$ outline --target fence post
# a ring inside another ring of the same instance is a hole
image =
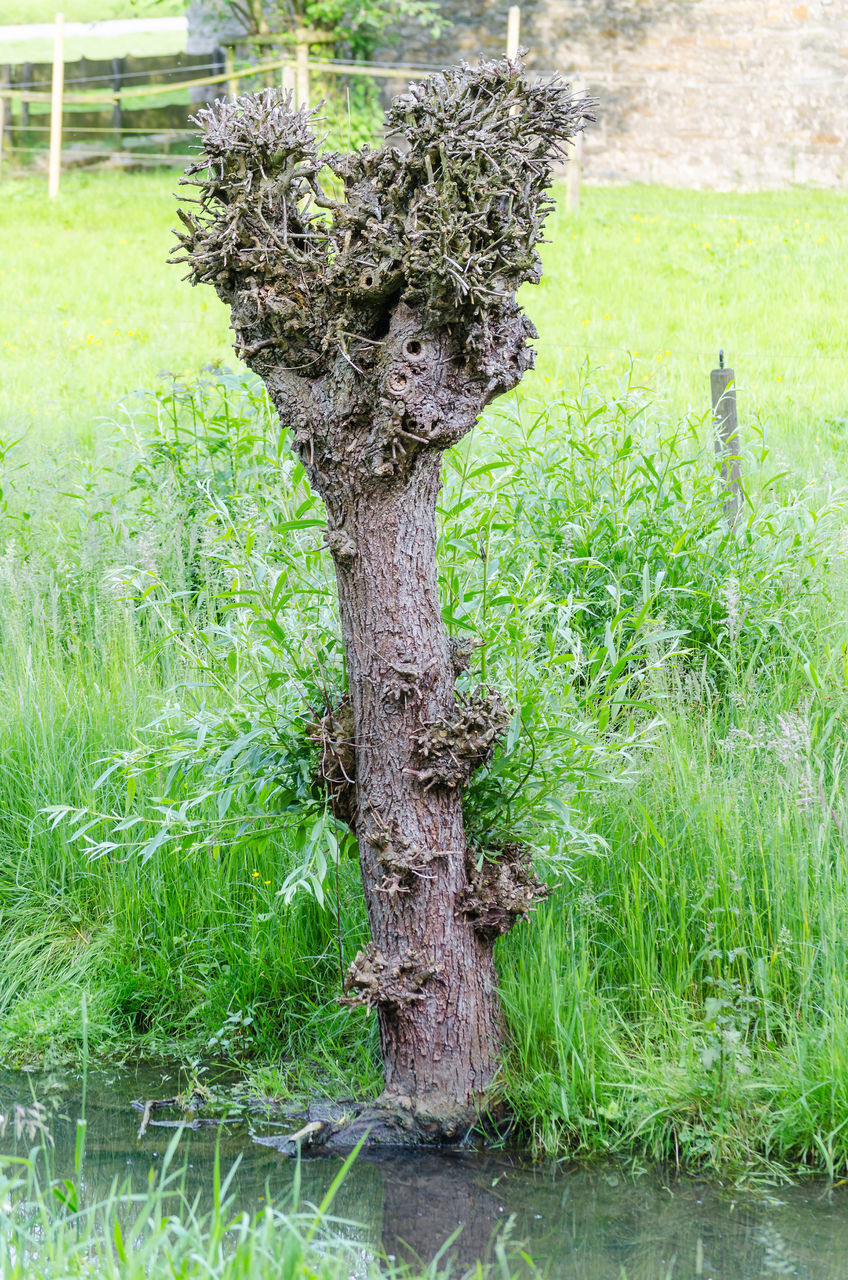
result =
[[[33,66],[32,62],[23,62],[20,75],[21,90],[25,91],[32,88],[33,80]],[[20,125],[22,130],[28,129],[30,124],[29,111],[30,106],[29,101],[24,95],[20,100]]]
[[[0,70],[0,167],[2,167],[8,137],[8,145],[12,145],[11,114],[11,95],[5,96],[3,90],[11,88],[11,64],[4,64]]]
[[[291,93],[293,103],[295,100],[296,89],[295,80],[295,70],[293,62],[287,59],[282,66],[281,73],[281,84],[284,92]],[[283,56],[290,50],[286,49]]]
[[[52,80],[50,130],[50,144],[48,167],[48,195],[51,199],[58,195],[61,161],[64,58],[64,19],[62,13],[56,13],[55,23]]]
[[[123,76],[123,58],[115,57],[112,61],[112,87],[115,94],[113,108],[113,128],[120,136],[122,125],[122,109],[120,93]],[[122,146],[122,140],[119,135],[118,141]]]
[[[743,503],[735,380],[734,370],[724,367],[724,352],[719,351],[719,368],[711,370],[710,377],[714,427],[714,444],[717,457],[721,459],[721,482],[725,494],[724,511],[729,524],[732,528],[737,520]]]
[[[308,44],[300,41],[296,46],[296,56],[295,60],[296,66],[296,104],[298,108],[304,107],[309,110],[309,80],[308,57]]]
[[[584,138],[581,130],[572,140],[568,148],[566,175],[566,209],[569,214],[576,215],[579,209],[581,177]],[[576,93],[582,93],[584,87],[579,76],[575,76],[573,87]]]
[[[224,50],[225,64],[225,72],[227,76],[227,93],[231,100],[239,96],[239,86],[238,81],[234,74],[235,67],[234,58],[235,51],[232,45],[227,45]]]
[[[211,55],[212,71],[215,76],[227,74],[226,67],[226,52],[222,47],[216,46],[213,50]],[[219,86],[215,86],[215,90],[216,94],[220,92]]]
[[[508,17],[506,47],[506,55],[508,59],[514,60],[518,53],[520,34],[520,21],[521,11],[519,5],[512,5],[508,11]]]
[[[566,207],[569,214],[576,215],[579,208],[581,174],[583,145],[583,135],[580,131],[570,143],[566,175]]]

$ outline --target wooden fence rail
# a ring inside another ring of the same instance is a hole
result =
[[[172,142],[184,142],[191,128],[190,116],[212,87],[226,86],[227,95],[235,97],[243,80],[259,77],[266,81],[278,74],[284,88],[292,89],[297,106],[310,104],[310,74],[388,80],[414,80],[433,68],[408,64],[364,63],[311,55],[309,50],[332,42],[325,32],[303,29],[290,33],[240,39],[210,54],[115,58],[107,60],[82,59],[65,65],[62,50],[63,18],[56,14],[54,55],[52,63],[22,63],[14,76],[12,67],[0,67],[0,164],[8,138],[16,151],[35,152],[44,147],[14,145],[15,138],[24,143],[41,140],[49,132],[48,190],[51,197],[58,193],[63,138],[84,136],[90,143],[111,136],[119,143],[119,151],[106,154],[126,156],[129,142],[169,147]],[[505,48],[509,57],[515,57],[519,46],[520,8],[515,4],[509,9]],[[262,50],[274,45],[276,56],[238,67],[235,52],[244,46]],[[188,93],[195,101],[148,104],[145,100]],[[578,168],[575,164],[568,205],[576,211]],[[78,152],[83,161],[92,152]],[[157,153],[156,160],[170,159]]]
[[[162,80],[142,85],[123,87],[127,78],[126,74],[122,77],[121,99],[143,98],[212,85],[218,85],[292,66],[294,59],[285,57],[215,74],[203,75],[179,81]],[[372,64],[308,58],[307,63],[308,70],[354,77],[362,76],[381,79],[417,79],[433,69],[402,64]],[[65,91],[63,101],[70,105],[87,105],[111,103],[116,95],[113,87],[105,87],[101,90]],[[50,91],[12,85],[0,91],[14,100],[32,103],[46,103],[51,101]],[[69,76],[65,83],[72,82]],[[111,63],[101,64],[111,67]]]

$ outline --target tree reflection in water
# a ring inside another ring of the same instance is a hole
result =
[[[332,1208],[342,1233],[368,1249],[381,1249],[401,1262],[428,1264],[452,1236],[444,1255],[455,1277],[493,1257],[496,1241],[503,1243],[513,1274],[522,1274],[521,1249],[533,1256],[540,1274],[555,1280],[689,1280],[698,1275],[716,1280],[754,1280],[791,1274],[806,1280],[844,1280],[848,1255],[848,1189],[817,1184],[759,1192],[669,1176],[653,1168],[633,1177],[612,1165],[534,1165],[525,1156],[500,1152],[478,1153],[433,1151],[359,1157],[342,1184]],[[174,1130],[152,1123],[141,1142],[137,1139],[139,1119],[129,1106],[131,1098],[166,1097],[182,1084],[174,1073],[147,1069],[138,1073],[92,1073],[87,1084],[87,1134],[82,1196],[89,1204],[107,1195],[114,1180],[146,1188],[148,1171],[160,1161]],[[258,1211],[270,1200],[283,1209],[290,1203],[295,1161],[251,1142],[248,1124],[242,1121],[223,1128],[185,1132],[180,1144],[187,1198],[200,1197],[200,1210],[211,1206],[213,1162],[218,1141],[223,1169],[240,1159],[232,1184],[236,1210]],[[73,1172],[76,1125],[82,1089],[79,1076],[0,1071],[0,1112],[41,1102],[53,1140],[54,1177]],[[316,1157],[301,1161],[301,1203],[319,1204],[339,1169],[339,1157]],[[0,1155],[16,1151],[14,1124],[0,1138]],[[29,1154],[31,1139],[21,1133],[16,1153]],[[267,1132],[272,1123],[256,1122],[254,1127]]]

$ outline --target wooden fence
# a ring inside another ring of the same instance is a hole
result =
[[[204,100],[224,92],[238,78],[279,71],[282,61],[246,68],[228,67],[228,53],[221,47],[210,54],[151,57],[128,56],[109,60],[82,59],[68,63],[28,63],[0,68],[0,156],[32,157],[51,149],[51,132],[56,135],[63,165],[85,164],[108,157],[129,162],[183,162],[193,131],[190,118]],[[54,110],[53,99],[58,87],[58,107]]]
[[[182,163],[195,131],[190,119],[202,101],[276,83],[294,91],[297,105],[310,103],[310,75],[331,76],[347,80],[362,76],[386,80],[418,79],[431,68],[398,64],[369,64],[325,58],[305,58],[295,47],[273,58],[235,57],[235,50],[219,48],[213,54],[62,62],[0,67],[0,158],[33,156],[50,151],[62,166],[79,165],[107,158],[128,163]]]
[[[109,60],[82,59],[63,65],[63,132],[65,143],[96,131],[111,134],[120,143],[122,134],[161,129],[186,129],[192,106],[188,101],[150,105],[126,95],[130,88],[158,86],[158,96],[172,93],[177,81],[200,80],[204,72],[217,76],[225,71],[225,51],[219,48],[211,55],[182,54],[157,57],[128,56]],[[53,63],[22,63],[15,67],[0,68],[0,95],[6,96],[5,133],[9,146],[38,147],[38,131],[49,126],[49,101],[52,91]]]
[[[261,84],[278,83],[292,90],[297,106],[310,104],[310,75],[391,80],[417,79],[433,68],[419,65],[357,62],[313,55],[331,42],[326,33],[304,29],[285,35],[247,37],[207,54],[140,58],[129,56],[107,60],[82,59],[65,64],[63,53],[63,17],[57,13],[53,62],[0,66],[0,167],[6,157],[48,155],[48,193],[57,194],[61,167],[107,161],[118,165],[183,164],[195,131],[189,120],[203,99],[235,94]],[[509,9],[505,46],[508,56],[514,57],[519,47],[520,9],[517,5]],[[568,193],[569,206],[576,209],[579,153],[574,154]]]

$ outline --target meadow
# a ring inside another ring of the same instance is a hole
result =
[[[134,31],[132,35],[73,34],[65,31],[65,60],[71,62],[84,57],[95,59],[120,57],[131,53],[135,56],[157,56],[184,51],[186,43],[186,31]],[[156,19],[183,16],[185,7],[173,0],[136,0],[129,6],[116,0],[72,0],[63,4],[64,23],[90,23],[126,19]],[[0,38],[0,51],[4,63],[47,62],[52,61],[53,43],[51,34],[30,36],[22,40],[16,32],[16,39]],[[55,5],[39,0],[7,0],[2,10],[2,26],[53,24],[57,10]]]
[[[440,549],[444,611],[451,630],[485,637],[475,676],[504,688],[517,714],[507,747],[468,795],[471,829],[520,831],[557,887],[549,901],[499,945],[498,961],[510,1038],[501,1087],[527,1139],[547,1153],[612,1153],[755,1175],[848,1169],[848,1007],[845,729],[848,679],[845,558],[846,320],[845,196],[807,191],[746,195],[587,187],[578,219],[556,212],[542,286],[523,299],[540,332],[536,370],[446,462]],[[81,1050],[80,995],[86,992],[92,1049],[100,1057],[177,1056],[196,1070],[212,1059],[239,1064],[259,1089],[286,1097],[311,1089],[357,1095],[380,1088],[375,1024],[338,1006],[339,972],[365,937],[364,911],[350,839],[328,821],[312,785],[302,706],[340,683],[340,654],[318,508],[279,439],[265,399],[229,351],[226,315],[209,291],[191,291],[167,264],[171,176],[70,176],[51,207],[35,179],[4,185],[0,424],[0,869],[0,1057],[22,1063],[73,1061]],[[743,520],[728,530],[708,428],[708,375],[721,345],[738,374],[747,499]]]
[[[581,216],[571,222],[561,205],[553,219],[543,281],[523,299],[539,330],[537,370],[522,385],[524,398],[543,399],[571,386],[586,366],[605,389],[631,374],[661,399],[668,415],[702,414],[709,406],[708,374],[722,347],[737,373],[740,408],[751,430],[771,430],[770,446],[795,469],[815,476],[828,469],[845,431],[846,396],[842,378],[848,326],[846,300],[844,197],[811,190],[740,195],[673,191],[648,187],[586,188]],[[0,394],[0,430],[50,439],[67,430],[76,439],[89,439],[120,397],[154,386],[161,373],[194,374],[205,364],[222,363],[235,369],[224,307],[209,292],[178,285],[176,269],[167,265],[177,177],[171,174],[69,175],[58,203],[48,205],[41,180],[23,179],[5,185],[0,233],[14,250],[0,266],[0,285],[9,305],[0,323],[4,376]]]

